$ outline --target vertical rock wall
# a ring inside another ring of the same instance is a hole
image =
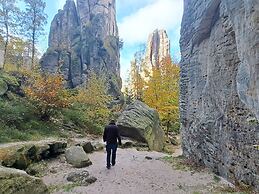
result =
[[[215,172],[233,182],[245,183],[259,190],[259,151],[254,145],[259,145],[259,0],[184,0],[185,7],[182,25],[180,42],[181,46],[182,59],[181,64],[181,87],[180,104],[183,147],[184,155],[211,168]]]
[[[67,82],[69,87],[74,87],[86,83],[89,72],[89,70],[92,70],[99,75],[105,75],[110,86],[109,93],[118,99],[121,94],[121,85],[119,57],[119,43],[118,30],[116,20],[115,0],[77,0],[76,3],[72,0],[67,0],[63,10],[59,10],[58,14],[54,18],[51,24],[49,36],[49,47],[47,51],[41,59],[41,66],[43,71],[53,73],[61,72]]]
[[[145,63],[152,68],[153,67],[158,67],[161,61],[166,57],[170,56],[170,41],[167,34],[165,30],[155,30],[154,32],[150,34],[148,39],[146,52],[145,57]]]

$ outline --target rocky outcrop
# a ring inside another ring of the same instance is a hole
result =
[[[81,168],[86,167],[92,165],[92,163],[88,157],[84,150],[81,146],[73,146],[66,150],[65,155],[67,162],[77,168]]]
[[[115,0],[77,0],[77,6],[73,0],[67,0],[63,10],[59,10],[58,14],[54,18],[51,24],[49,39],[49,48],[40,61],[43,72],[55,73],[59,72],[63,74],[68,86],[72,88],[87,82],[89,71],[92,70],[99,75],[103,75],[104,74],[110,87],[109,93],[118,98],[121,96],[121,85],[119,57],[119,43],[118,30],[116,20]]]
[[[12,169],[0,166],[0,189],[1,193],[6,194],[27,194],[31,193],[38,194],[48,194],[49,192],[46,185],[45,185],[41,179],[30,176],[23,171],[14,169]]]
[[[156,110],[150,108],[146,105],[143,103],[139,101],[135,101],[134,103],[128,106],[118,119],[117,124],[118,125],[121,136],[129,137],[133,139],[141,142],[148,143],[150,149],[153,150],[158,151],[162,151],[164,146],[165,138],[164,140],[165,136],[164,133],[160,125],[160,121],[159,116]]]
[[[185,0],[185,9],[182,23],[181,36],[180,40],[182,57],[181,66],[181,90],[180,101],[183,149],[184,155],[211,168],[215,172],[233,182],[241,182],[250,185],[259,190],[259,170],[258,165],[259,157],[258,150],[253,146],[259,143],[259,116],[258,112],[259,108],[259,39],[258,35],[259,25],[259,0],[253,0],[246,1],[242,0]]]
[[[163,59],[169,56],[170,56],[170,41],[167,34],[165,30],[155,30],[154,32],[150,34],[148,40],[146,49],[145,60],[144,60],[146,65],[151,68],[154,67],[159,67],[160,64]]]
[[[0,146],[0,161],[4,166],[9,167],[25,170],[27,167],[33,163],[38,162],[45,159],[53,158],[65,152],[65,147],[66,149],[67,143],[64,141],[59,141],[49,140],[47,141],[31,142],[25,143],[7,144],[3,146]]]

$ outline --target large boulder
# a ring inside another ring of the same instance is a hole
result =
[[[91,165],[92,163],[88,157],[84,150],[81,146],[72,146],[66,150],[65,155],[67,162],[77,168],[81,168],[86,167]]]
[[[30,176],[23,171],[15,169],[12,169],[0,166],[0,193],[7,194],[30,194],[28,193],[35,194],[48,194],[49,192],[46,185],[45,185],[41,179]]]
[[[41,160],[55,157],[65,152],[65,147],[66,149],[67,143],[64,141],[48,140],[44,141],[34,142],[23,143],[13,144],[8,144],[4,146],[0,147],[0,161],[4,166],[9,167],[25,170],[30,164],[41,161]]]
[[[165,136],[165,135],[160,125],[160,121],[158,113],[156,110],[152,109],[145,104],[139,101],[135,101],[135,102],[127,107],[125,111],[123,111],[117,122],[121,136],[129,137],[136,140],[141,142],[148,143],[149,147],[151,150],[162,151],[164,146]]]

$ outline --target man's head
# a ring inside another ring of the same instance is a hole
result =
[[[116,123],[116,121],[115,120],[111,120],[110,123],[111,125],[115,125]]]

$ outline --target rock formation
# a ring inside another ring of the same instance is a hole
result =
[[[48,194],[51,192],[49,192],[47,187],[43,182],[41,179],[30,176],[23,171],[4,167],[0,166],[0,189],[1,193],[8,194],[27,194],[31,193],[44,194]]]
[[[145,57],[145,63],[150,67],[158,67],[161,61],[166,57],[170,56],[170,41],[167,34],[165,30],[155,30],[154,32],[150,34],[148,39]]]
[[[47,140],[45,141],[34,142],[22,143],[17,143],[17,145],[13,144],[8,144],[5,146],[1,146],[0,149],[0,165],[6,166],[7,167],[14,168],[22,170],[24,170],[30,165],[34,163],[40,162],[41,160],[53,158],[65,152],[65,148],[67,147],[67,143],[64,141]]]
[[[72,146],[66,150],[65,155],[67,162],[77,168],[81,168],[86,167],[92,165],[92,163],[88,157],[88,156],[85,152],[83,148],[84,147],[78,146]]]
[[[184,155],[211,168],[215,172],[233,182],[241,182],[250,185],[259,190],[259,155],[255,145],[259,143],[259,36],[259,0],[253,0],[246,1],[242,0],[185,0],[185,9],[182,23],[181,36],[180,40],[182,57],[181,66],[181,89],[180,102],[182,131],[183,149]]]
[[[134,103],[128,106],[118,119],[117,124],[119,128],[121,136],[129,137],[141,142],[148,143],[150,150],[162,151],[164,147],[165,137],[165,135],[161,127],[158,113],[156,110],[152,109],[145,104],[139,101],[135,101]]]
[[[40,63],[43,71],[53,73],[61,72],[67,82],[68,86],[72,88],[87,82],[89,70],[92,70],[99,75],[104,73],[110,86],[109,93],[118,98],[121,94],[121,85],[119,57],[119,43],[118,30],[116,20],[115,0],[77,0],[77,6],[73,0],[67,0],[63,10],[59,10],[58,14],[54,18],[51,24],[49,36],[49,48],[42,58]]]

